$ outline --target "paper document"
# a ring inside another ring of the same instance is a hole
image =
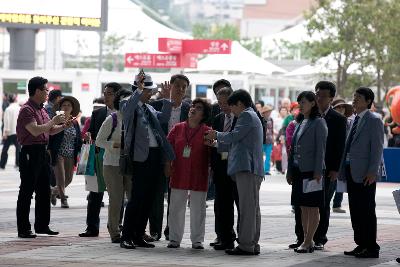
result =
[[[310,180],[308,179],[303,179],[303,193],[308,193],[317,191],[321,191],[323,188],[323,180],[322,178],[319,182],[315,179]]]

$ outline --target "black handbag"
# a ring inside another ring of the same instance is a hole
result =
[[[122,123],[121,138],[121,142],[120,157],[119,162],[120,170],[120,174],[123,176],[132,176],[134,171],[133,169],[134,149],[132,149],[132,155],[130,155],[129,151],[126,151],[125,148],[124,136],[125,134],[124,126]],[[134,115],[134,120],[133,124],[134,126],[132,140],[131,145],[135,145],[135,139],[137,116],[136,109]]]

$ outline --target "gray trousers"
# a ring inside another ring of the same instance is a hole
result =
[[[190,230],[191,232],[190,237],[192,244],[204,242],[205,230],[206,206],[206,200],[207,192],[197,191],[184,190],[171,188],[170,200],[169,215],[168,219],[169,229],[169,238],[171,243],[175,243],[180,244],[182,240],[185,226],[185,217],[186,207],[188,196],[189,191],[190,193]]]
[[[232,176],[232,179],[236,182],[238,193],[239,200],[240,220],[238,238],[239,248],[245,251],[254,252],[254,248],[256,244],[258,244],[260,233],[261,218],[259,202],[259,192],[262,181],[263,178],[254,174],[247,172],[239,172]]]

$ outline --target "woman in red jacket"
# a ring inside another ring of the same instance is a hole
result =
[[[209,118],[211,109],[210,105],[206,100],[200,99],[195,99],[189,111],[188,120],[175,125],[169,134],[167,138],[173,147],[176,156],[175,160],[166,164],[165,172],[167,177],[171,177],[170,182],[171,193],[170,197],[169,224],[169,241],[168,248],[179,248],[183,236],[185,221],[185,213],[189,192],[190,194],[190,219],[192,248],[197,249],[203,249],[205,230],[206,204],[206,198],[208,187],[208,181],[209,149],[204,140],[204,136],[210,128],[205,123]]]

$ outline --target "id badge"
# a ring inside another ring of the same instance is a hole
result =
[[[191,153],[191,147],[187,146],[185,146],[183,152],[183,157],[185,158],[189,158]]]
[[[221,160],[227,160],[228,158],[228,152],[222,152],[221,155]]]

